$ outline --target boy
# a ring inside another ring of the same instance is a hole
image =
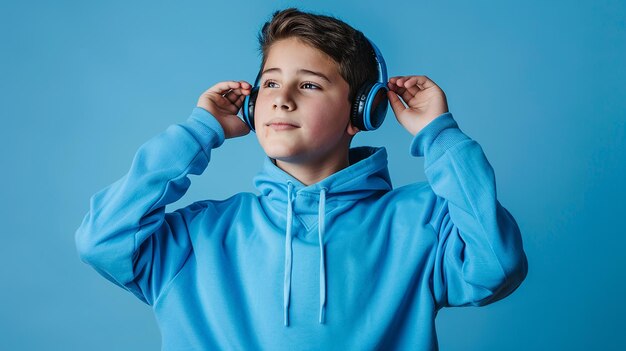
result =
[[[353,118],[352,102],[360,85],[379,76],[373,48],[362,34],[338,19],[288,9],[274,14],[259,36],[263,57],[258,92],[246,81],[218,83],[202,94],[189,119],[168,129],[139,148],[128,174],[92,197],[90,211],[75,235],[81,257],[107,278],[153,306],[162,335],[163,350],[332,350],[427,350],[438,349],[434,321],[438,310],[446,306],[485,305],[511,294],[523,280],[528,270],[520,233],[513,217],[497,202],[494,174],[479,145],[460,131],[448,110],[444,92],[426,76],[392,77],[387,83],[387,94],[396,118],[414,137],[411,147],[413,156],[424,156],[427,181],[392,190],[386,164],[385,148],[350,148],[350,141],[359,130]],[[256,94],[252,126],[267,156],[263,171],[254,179],[260,195],[241,193],[222,201],[204,200],[170,213],[164,213],[164,206],[181,198],[190,185],[189,174],[201,174],[208,165],[211,151],[226,139],[247,134],[250,128],[236,116],[247,97]]]

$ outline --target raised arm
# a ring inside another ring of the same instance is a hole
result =
[[[162,290],[181,268],[191,252],[190,240],[186,222],[193,217],[196,207],[192,206],[170,213],[165,214],[165,206],[178,200],[184,195],[190,185],[189,174],[201,174],[207,167],[212,149],[221,145],[225,138],[246,134],[244,125],[236,115],[243,101],[240,97],[249,93],[249,84],[242,82],[222,82],[214,86],[201,95],[197,106],[185,122],[173,125],[141,146],[137,152],[128,173],[119,180],[92,196],[89,210],[76,233],[76,243],[80,258],[92,266],[107,279],[130,291],[146,303],[153,304]]]
[[[438,235],[438,244],[433,276],[433,283],[437,302],[443,306],[484,305],[507,296],[517,288],[527,274],[527,262],[518,225],[510,214],[497,199],[494,173],[480,146],[461,132],[450,113],[445,113],[432,122],[414,138],[411,149],[413,156],[425,156],[425,174],[437,198],[430,223]]]
[[[510,214],[497,199],[495,178],[494,173],[480,146],[461,131],[448,110],[445,96],[439,87],[425,76],[390,78],[390,101],[398,119],[415,137],[411,146],[413,156],[423,156],[426,176],[436,197],[430,223],[438,236],[438,243],[433,274],[433,287],[438,306],[483,305],[505,297],[517,288],[527,274],[527,262],[518,225]],[[404,107],[399,96],[407,103],[408,107]]]

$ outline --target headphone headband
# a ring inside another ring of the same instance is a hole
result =
[[[379,82],[387,83],[388,79],[386,63],[382,55],[382,54],[376,45],[370,40],[366,38],[370,44],[374,52],[376,61],[379,69]]]

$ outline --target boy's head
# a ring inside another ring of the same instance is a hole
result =
[[[264,25],[259,35],[259,39],[262,61],[258,84],[260,88],[256,100],[254,121],[258,139],[268,156],[280,162],[296,163],[324,167],[325,163],[346,159],[351,139],[359,130],[349,122],[352,101],[360,86],[366,82],[379,80],[378,66],[370,44],[363,34],[340,20],[327,16],[305,13],[291,8],[275,13],[271,20]]]
[[[265,23],[258,36],[259,46],[262,55],[261,72],[265,65],[269,51],[273,44],[280,40],[294,37],[306,44],[321,51],[334,60],[340,74],[350,87],[348,100],[352,101],[359,87],[365,82],[378,80],[379,73],[377,64],[370,45],[366,37],[359,31],[339,19],[328,16],[302,12],[293,7],[284,10],[275,12],[271,20]]]

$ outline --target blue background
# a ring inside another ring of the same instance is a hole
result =
[[[521,227],[531,270],[525,282],[511,297],[484,308],[442,309],[437,321],[441,350],[626,350],[626,264],[624,227],[626,188],[626,2],[620,1],[477,1],[332,1],[309,2],[207,1],[1,1],[0,6],[0,113],[1,215],[0,276],[0,350],[157,350],[160,346],[159,331],[149,307],[103,278],[77,258],[73,236],[87,210],[90,196],[126,173],[137,147],[170,125],[185,120],[202,92],[220,80],[253,79],[260,61],[255,34],[273,11],[290,5],[337,16],[365,33],[379,46],[387,61],[390,75],[426,74],[446,91],[450,108],[463,131],[480,143],[496,172],[499,200],[512,212]],[[193,176],[189,193],[169,210],[206,198],[222,199],[237,191],[254,191],[251,179],[260,168],[263,155],[255,137],[232,139],[214,153],[212,163],[202,176]],[[354,143],[388,147],[392,178],[396,186],[423,180],[423,161],[409,156],[410,135],[400,127],[391,111],[381,130],[357,136]]]

